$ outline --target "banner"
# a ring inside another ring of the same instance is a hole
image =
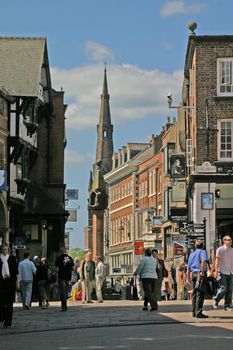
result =
[[[134,251],[135,255],[140,255],[144,254],[144,242],[142,241],[138,242],[135,242],[134,245]]]
[[[68,209],[69,213],[69,215],[67,221],[69,221],[76,222],[77,220],[77,209]]]
[[[0,190],[5,190],[7,186],[7,172],[4,168],[3,170],[0,170]]]
[[[66,199],[71,200],[78,200],[79,196],[79,190],[77,189],[67,189],[66,192]]]

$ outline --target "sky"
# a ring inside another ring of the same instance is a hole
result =
[[[175,117],[175,112],[168,109],[166,97],[169,92],[173,93],[174,104],[178,104],[180,100],[185,54],[189,31],[186,25],[193,20],[197,22],[196,35],[233,35],[232,15],[233,11],[233,2],[229,0],[177,0],[173,1],[161,0],[63,0],[1,0],[0,36],[42,36],[47,38],[50,67],[53,87],[59,91],[62,87],[65,92],[65,103],[69,104],[66,114],[67,145],[65,153],[65,182],[68,189],[79,189],[79,200],[68,203],[70,208],[77,208],[78,215],[77,222],[67,222],[66,228],[70,233],[70,242],[72,247],[84,248],[84,228],[87,224],[87,206],[89,173],[94,162],[97,137],[96,127],[98,123],[100,108],[100,96],[102,91],[104,72],[104,64],[107,63],[107,73],[112,123],[114,127],[113,139],[115,151],[130,142],[148,142],[152,134],[159,134],[168,116]]]

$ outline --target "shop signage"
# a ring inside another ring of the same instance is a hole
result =
[[[180,221],[183,222],[187,222],[188,217],[188,213],[187,208],[170,208],[170,219],[171,221],[180,222]]]

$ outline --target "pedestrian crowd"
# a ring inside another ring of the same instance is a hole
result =
[[[33,294],[38,293],[39,306],[43,309],[49,307],[52,291],[61,302],[61,312],[67,311],[67,301],[70,297],[74,300],[81,300],[83,304],[92,304],[93,289],[95,289],[97,302],[103,303],[102,289],[105,279],[105,268],[100,256],[95,257],[95,262],[90,251],[86,251],[84,258],[81,262],[78,258],[74,261],[63,247],[56,259],[53,268],[49,265],[45,257],[36,256],[31,260],[29,251],[24,253],[24,259],[18,263],[16,257],[9,252],[9,248],[5,243],[0,248],[0,320],[5,328],[10,328],[12,323],[13,307],[16,295],[20,292],[23,308],[26,310],[30,309]],[[219,302],[224,298],[224,311],[230,311],[232,304],[233,266],[233,257],[232,238],[230,234],[226,234],[223,238],[223,244],[216,251],[214,262],[210,264],[203,242],[199,240],[195,242],[195,248],[189,255],[187,263],[181,261],[176,267],[172,263],[169,269],[165,266],[165,262],[159,257],[158,250],[147,248],[134,273],[134,278],[130,279],[129,285],[134,284],[138,300],[143,300],[143,311],[148,311],[150,305],[150,311],[158,311],[158,302],[162,300],[177,299],[191,299],[192,305],[192,316],[196,318],[205,318],[209,317],[203,311],[204,299],[207,294],[212,297],[214,310],[219,307]]]

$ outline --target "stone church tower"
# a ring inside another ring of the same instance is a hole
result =
[[[106,69],[105,67],[104,76],[103,89],[101,97],[101,106],[100,110],[99,123],[97,126],[97,137],[96,158],[96,162],[100,160],[102,163],[101,167],[103,175],[111,171],[112,167],[113,143],[113,125],[111,124],[111,120],[108,89],[107,80]]]
[[[113,143],[113,126],[111,123],[111,118],[110,111],[106,69],[105,67],[104,75],[103,90],[101,96],[101,103],[99,119],[99,123],[97,126],[97,138],[96,157],[95,164],[93,164],[93,173],[91,173],[88,189],[89,196],[88,203],[88,226],[85,230],[85,247],[93,252],[93,256],[99,255],[103,258],[104,246],[104,211],[108,205],[108,199],[105,181],[103,175],[111,171],[112,167]]]

